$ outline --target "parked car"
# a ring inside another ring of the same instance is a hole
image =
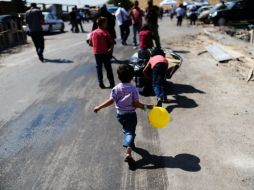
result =
[[[215,8],[211,10],[210,14],[209,15],[209,20],[213,22],[216,25],[222,26],[231,23],[238,23],[243,21],[248,22],[254,22],[254,16],[253,12],[254,2],[253,0],[237,0],[229,2],[228,2],[223,5],[221,3],[215,6]]]
[[[65,26],[63,21],[62,19],[58,19],[55,15],[49,12],[42,12],[42,13],[44,17],[44,22],[42,26],[43,32],[51,33],[55,31],[59,31],[64,32],[64,30]],[[26,31],[28,35],[29,34],[29,30],[28,26],[25,26],[23,27],[25,31]]]
[[[47,12],[43,12],[44,18],[44,24],[42,26],[44,32],[48,32],[50,33],[54,31],[59,31],[64,32],[64,30],[65,26],[63,21],[62,19],[58,19],[54,14]]]
[[[203,22],[205,23],[209,23],[209,16],[210,10],[214,7],[210,5],[211,6],[206,6],[200,7],[197,11],[198,20]]]

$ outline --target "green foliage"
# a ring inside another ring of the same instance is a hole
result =
[[[127,10],[131,8],[133,6],[133,2],[129,0],[108,0],[108,4],[112,4],[116,6],[118,6],[118,3],[122,3],[123,7],[127,9]]]

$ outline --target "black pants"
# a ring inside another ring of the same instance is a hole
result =
[[[182,16],[178,16],[177,19],[177,26],[181,26],[182,25],[182,21],[183,17]]]
[[[44,45],[44,41],[43,32],[41,31],[37,31],[39,32],[31,32],[31,37],[36,49],[36,51],[39,57],[43,57]]]
[[[107,77],[109,81],[110,85],[111,86],[113,87],[115,85],[113,73],[111,65],[110,58],[113,56],[110,54],[95,54],[96,66],[98,82],[99,82],[99,85],[102,85],[103,83],[103,71],[102,69],[104,64],[105,70],[106,68]]]
[[[120,31],[121,37],[122,42],[126,42],[128,38],[130,32],[129,25],[128,25],[124,23],[123,24],[118,27],[120,27]]]

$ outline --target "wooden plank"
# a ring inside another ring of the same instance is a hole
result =
[[[223,48],[216,45],[210,45],[206,47],[207,50],[214,58],[216,60],[219,62],[223,62],[233,59],[233,57],[223,49]]]

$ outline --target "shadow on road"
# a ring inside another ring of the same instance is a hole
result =
[[[194,87],[190,85],[183,84],[179,84],[170,82],[167,82],[166,88],[167,90],[167,94],[169,95],[176,94],[176,95],[184,93],[198,93],[205,94],[205,92],[197,89]]]
[[[73,63],[73,61],[72,60],[62,59],[46,59],[45,57],[44,62],[45,63],[49,63],[62,64],[66,64]]]
[[[129,62],[128,58],[127,60],[118,60],[116,57],[112,56],[111,61],[112,64],[128,64]]]
[[[150,169],[169,168],[177,168],[190,172],[197,172],[201,170],[201,166],[199,165],[200,161],[200,160],[197,156],[189,154],[183,153],[185,154],[179,154],[174,157],[168,156],[163,156],[151,155],[147,150],[140,148],[136,147],[136,148],[132,150],[134,151],[142,157],[141,159],[136,161],[135,166],[134,168],[133,166],[133,170],[140,169]]]
[[[174,100],[170,100],[170,102],[168,102],[172,105],[168,105],[166,108],[166,110],[170,113],[172,112],[174,108],[193,108],[198,107],[198,104],[193,100],[185,96],[175,95],[174,96],[172,96],[176,99]]]

